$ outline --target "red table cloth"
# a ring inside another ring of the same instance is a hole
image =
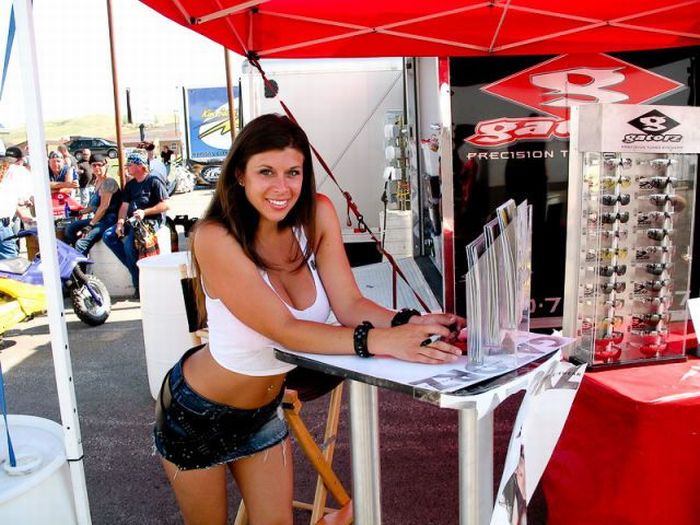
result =
[[[644,525],[648,524],[697,525],[700,521],[700,359],[692,359],[687,362],[662,364],[589,373],[585,376],[560,439],[542,481],[548,508],[548,524],[553,525]]]

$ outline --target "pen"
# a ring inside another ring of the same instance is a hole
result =
[[[434,334],[424,340],[420,343],[420,346],[428,346],[433,343],[441,339],[443,337],[437,334]]]

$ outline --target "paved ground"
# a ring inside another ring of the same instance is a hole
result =
[[[67,308],[66,316],[85,458],[84,462],[93,524],[182,524],[175,501],[152,448],[153,401],[148,388],[139,303],[120,299],[113,306],[113,312],[105,326],[91,328],[83,324]],[[439,409],[398,394],[380,392],[380,436],[382,463],[382,494],[384,523],[391,525],[450,525],[458,523],[456,413]],[[41,316],[22,323],[5,336],[17,345],[0,352],[6,383],[9,412],[60,420],[46,316]],[[499,471],[519,398],[501,405],[496,414],[495,429],[496,466]],[[343,409],[335,468],[348,488],[351,480],[346,404]],[[307,463],[295,451],[296,497],[311,499],[315,479]],[[194,206],[203,206],[210,191],[198,191],[186,196],[178,196],[171,202],[177,213],[199,214]],[[313,432],[322,432],[323,399],[305,404],[304,416]],[[530,511],[529,523],[536,525],[544,523],[544,507],[539,498]],[[294,524],[308,523],[308,513],[297,512]],[[234,486],[230,488],[232,510],[240,498]]]

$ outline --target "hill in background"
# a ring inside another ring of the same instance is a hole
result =
[[[113,115],[89,115],[71,119],[45,122],[45,138],[50,144],[75,135],[95,137],[116,140],[115,124]],[[174,114],[156,115],[153,124],[145,126],[145,139],[151,141],[176,140],[180,137]],[[27,140],[25,127],[11,129],[8,134],[0,136],[7,146],[21,143]],[[140,137],[138,124],[122,124],[122,139],[125,143],[139,141]]]

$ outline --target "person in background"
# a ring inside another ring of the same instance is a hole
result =
[[[32,212],[34,204],[33,191],[30,171],[25,165],[23,151],[18,147],[8,147],[5,154],[7,158],[15,160],[9,167],[9,171],[13,172],[13,176],[17,185],[20,197],[20,205],[27,208],[29,213],[24,215],[26,217],[33,216]],[[12,223],[13,232],[17,234],[23,227],[19,214],[16,214]]]
[[[64,161],[67,166],[71,166],[75,170],[77,170],[78,164],[77,160],[69,151],[65,144],[59,144],[56,149],[60,153],[64,159]]]
[[[91,153],[90,149],[86,148],[81,151],[80,160],[78,163],[77,168],[79,187],[80,204],[87,207],[90,202],[90,197],[94,190],[94,184],[93,175],[91,167]]]
[[[8,155],[3,142],[0,140],[0,259],[16,258],[19,254],[19,247],[16,239],[12,238],[15,234],[12,223],[15,216],[19,216],[24,223],[32,222],[32,218],[24,205],[28,199],[26,192],[26,185],[19,181],[17,160],[22,160],[15,157],[13,151]]]
[[[316,193],[310,145],[304,131],[285,116],[264,115],[251,121],[236,138],[227,156],[213,199],[193,233],[192,257],[200,316],[208,316],[209,344],[190,349],[166,375],[156,405],[155,443],[186,523],[224,524],[227,518],[226,472],[231,471],[243,497],[251,524],[291,524],[293,474],[287,427],[280,409],[286,373],[295,366],[276,360],[273,346],[314,353],[356,355],[366,359],[378,354],[420,363],[452,363],[462,352],[454,345],[430,336],[448,337],[464,325],[464,319],[446,313],[420,315],[416,310],[391,311],[361,296],[343,247],[339,218],[329,198]],[[327,325],[331,309],[342,326]]]
[[[9,147],[6,151],[7,158],[16,159],[10,169],[17,173],[18,182],[20,185],[22,194],[25,200],[24,204],[31,207],[33,204],[33,191],[31,173],[25,162],[25,156],[21,148],[17,147]]]
[[[163,163],[164,163],[166,167],[169,167],[171,163],[171,159],[175,152],[169,148],[168,144],[163,144],[161,147],[161,151],[160,155]]]
[[[143,144],[147,155],[149,170],[152,175],[158,176],[166,187],[167,189],[167,168],[163,162],[155,156],[155,144],[148,142]]]
[[[87,207],[80,211],[81,215],[94,214],[93,218],[77,220],[71,223],[65,229],[66,242],[74,244],[76,249],[86,255],[92,246],[101,239],[105,231],[117,223],[117,215],[122,203],[121,191],[117,182],[107,176],[108,160],[102,155],[97,153],[88,158],[91,166],[91,172],[95,178],[95,190]]]
[[[126,223],[127,219],[133,217],[137,219],[152,222],[155,230],[159,229],[164,222],[164,215],[168,208],[168,195],[162,182],[159,177],[149,174],[147,160],[141,153],[133,153],[128,156],[126,163],[128,172],[131,178],[124,187],[116,224],[107,228],[103,235],[103,241],[129,271],[135,291],[135,297],[139,296],[139,270],[137,266],[138,255],[134,242],[134,232],[130,225]]]
[[[48,155],[48,168],[51,193],[62,193],[74,197],[79,187],[78,174],[70,165],[65,163],[65,157],[55,150]]]

